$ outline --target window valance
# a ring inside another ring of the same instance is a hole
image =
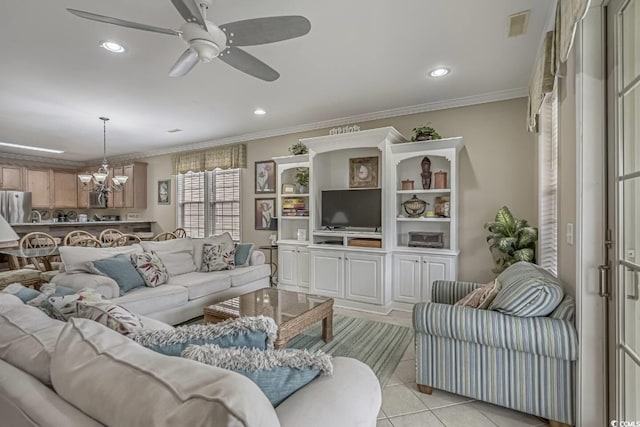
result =
[[[209,149],[182,153],[177,154],[172,157],[173,170],[173,174],[184,173],[191,171],[195,173],[218,168],[223,169],[246,168],[247,163],[246,154],[246,144],[235,144],[233,145],[227,145]]]
[[[555,28],[556,36],[555,46],[557,63],[559,64],[567,61],[573,42],[575,33],[577,29],[577,25],[586,15],[591,0],[560,0],[557,7]]]
[[[546,93],[550,93],[553,89],[555,81],[556,72],[555,43],[555,31],[550,31],[545,36],[544,42],[539,51],[529,88],[528,125],[529,132],[535,132],[537,125],[537,116],[543,103]]]

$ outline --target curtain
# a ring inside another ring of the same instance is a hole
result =
[[[545,35],[544,42],[538,54],[535,64],[531,82],[529,87],[528,128],[530,132],[537,132],[537,117],[545,97],[545,94],[553,91],[556,73],[555,44],[555,33],[551,31]]]
[[[176,154],[172,157],[173,169],[173,174],[192,172],[201,172],[218,168],[225,169],[246,168],[247,163],[246,154],[246,144],[236,144],[234,145],[228,145],[210,149]]]
[[[555,27],[556,37],[555,43],[556,55],[556,60],[558,65],[567,61],[573,42],[578,23],[585,17],[589,6],[590,0],[559,0],[557,7]]]

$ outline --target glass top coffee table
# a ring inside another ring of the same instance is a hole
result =
[[[322,321],[322,339],[326,342],[330,342],[333,337],[333,299],[326,297],[269,288],[265,288],[242,295],[204,308],[204,323],[217,323],[232,318],[263,315],[273,318],[278,326],[278,334],[275,344],[275,348],[286,348],[288,341],[317,322]]]

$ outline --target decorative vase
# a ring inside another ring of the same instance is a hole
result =
[[[414,188],[414,181],[409,179],[405,179],[407,180],[402,180],[402,190],[413,190]]]
[[[300,194],[304,194],[308,193],[308,187],[305,185],[297,184],[297,193]]]
[[[419,141],[432,140],[432,136],[430,135],[426,135],[423,134],[416,136],[416,140]]]
[[[422,174],[421,172],[422,183],[423,189],[430,189],[431,187],[431,180],[432,174],[430,170],[431,165],[431,161],[428,157],[424,157],[422,161],[421,160],[421,164]]]

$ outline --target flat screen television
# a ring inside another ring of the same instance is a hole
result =
[[[381,189],[377,188],[375,189],[339,190],[328,190],[322,191],[322,201],[321,208],[322,220],[321,225],[324,227],[333,227],[342,228],[346,227],[369,228],[381,227]]]

